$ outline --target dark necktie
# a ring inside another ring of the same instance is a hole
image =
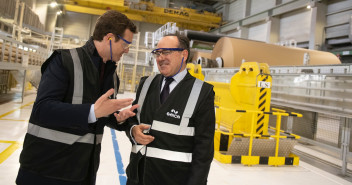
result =
[[[167,98],[170,92],[170,88],[169,87],[170,83],[175,79],[172,78],[167,78],[166,77],[165,82],[162,92],[161,90],[160,99],[161,104],[163,104]]]

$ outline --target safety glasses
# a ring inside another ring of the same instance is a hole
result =
[[[157,48],[159,49],[155,49],[151,52],[152,54],[155,58],[161,56],[165,56],[169,55],[174,52],[177,51],[182,51],[185,49],[181,48]]]
[[[128,49],[131,45],[133,43],[126,40],[122,37],[119,35],[117,35],[120,39],[124,41],[123,45],[123,49]]]

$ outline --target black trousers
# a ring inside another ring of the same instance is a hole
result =
[[[127,182],[126,185],[144,185],[144,170],[145,158],[143,158],[139,161],[138,168],[138,173],[139,181],[140,182],[136,183],[128,179],[127,178]]]
[[[40,175],[21,168],[20,167],[16,181],[16,184],[19,185],[91,185],[95,184],[95,179],[88,177],[83,181],[79,182],[72,182],[55,179],[50,178],[46,177]]]

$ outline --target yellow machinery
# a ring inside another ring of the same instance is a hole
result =
[[[187,68],[190,74],[195,77],[203,81],[204,81],[204,76],[201,72],[201,65],[195,65],[191,63],[188,63],[187,66]]]
[[[164,24],[168,22],[174,22],[182,28],[200,31],[208,31],[213,28],[219,28],[221,21],[221,16],[216,14],[205,11],[201,13],[196,10],[187,8],[175,9],[169,8],[165,8],[154,6],[154,3],[145,1],[141,1],[137,3],[132,3],[126,6],[123,0],[64,0],[64,6],[66,11],[70,11],[74,12],[91,14],[96,15],[101,15],[107,11],[111,9],[116,10],[126,15],[129,19],[142,22],[146,22],[160,24]]]
[[[251,62],[247,62],[242,64],[239,71],[231,79],[231,83],[214,82],[206,81],[214,86],[216,113],[216,121],[217,127],[214,140],[215,144],[215,158],[222,163],[241,163],[245,165],[267,164],[276,166],[283,165],[298,165],[299,158],[293,154],[291,152],[299,136],[285,132],[280,130],[282,116],[291,116],[302,117],[302,115],[297,113],[288,113],[283,110],[276,109],[270,110],[270,104],[272,80],[268,65],[264,63]],[[202,80],[205,78],[201,73],[200,65],[188,64],[187,67],[192,75]],[[269,135],[268,129],[269,115],[276,116],[275,135]]]

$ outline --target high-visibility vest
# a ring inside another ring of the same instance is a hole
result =
[[[177,180],[184,181],[185,176],[186,177],[192,161],[192,153],[194,145],[193,143],[194,139],[195,129],[190,123],[193,114],[204,82],[187,75],[186,76],[186,82],[182,82],[182,88],[178,88],[178,84],[170,94],[165,102],[161,105],[159,109],[151,110],[149,106],[154,103],[158,102],[160,91],[159,87],[161,80],[161,76],[157,75],[156,77],[152,76],[148,77],[145,81],[139,95],[138,100],[139,107],[136,116],[140,124],[151,124],[150,133],[156,139],[151,143],[147,145],[132,144],[130,163],[126,172],[130,180],[138,181],[137,171],[139,160],[145,156],[144,178],[146,185],[148,184],[147,179],[150,178],[152,171],[157,169],[161,174],[157,178],[176,177],[171,174],[172,169],[165,166],[172,166],[172,168],[177,169]],[[144,123],[146,115],[153,119],[151,123]],[[159,182],[167,182],[174,181],[173,179],[165,180]],[[175,181],[174,184],[181,184]],[[206,85],[206,88],[211,87]],[[151,185],[153,182],[149,182]]]
[[[32,112],[24,142],[23,150],[20,157],[21,168],[28,170],[46,177],[69,181],[81,181],[90,176],[95,176],[99,165],[99,157],[101,149],[101,143],[105,124],[103,119],[99,119],[96,123],[89,125],[88,131],[81,128],[51,128],[35,119]],[[100,95],[99,84],[99,74],[89,56],[83,47],[69,50],[59,50],[54,52],[52,56],[46,62],[47,64],[43,64],[42,73],[54,55],[61,54],[63,66],[68,70],[70,81],[67,93],[64,102],[74,104],[81,104],[86,103],[93,104]],[[57,115],[61,117],[66,115]]]

